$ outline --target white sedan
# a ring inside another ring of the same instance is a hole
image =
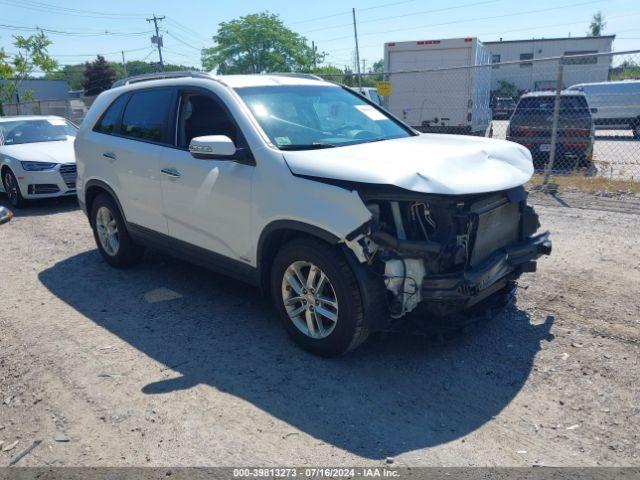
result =
[[[53,116],[15,116],[11,117],[0,117],[0,171],[1,177],[0,190],[6,193],[11,204],[15,207],[22,207],[27,199],[49,198],[76,194],[76,179],[77,175],[75,156],[73,145],[77,132],[77,127],[64,118]]]

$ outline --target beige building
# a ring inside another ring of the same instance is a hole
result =
[[[521,90],[533,91],[555,89],[557,78],[557,61],[525,61],[561,56],[611,52],[614,35],[595,37],[576,37],[522,40],[515,40],[491,42],[483,42],[491,53],[491,63],[496,63],[516,61],[524,61],[518,64],[495,66],[492,70],[492,90],[497,89],[501,80],[514,84]],[[607,81],[612,59],[611,56],[604,56],[588,56],[568,60],[565,64],[564,75],[564,88],[579,83]]]

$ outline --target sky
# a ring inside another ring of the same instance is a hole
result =
[[[326,52],[325,63],[340,66],[353,65],[354,45],[351,7],[356,9],[361,58],[367,67],[383,57],[383,43],[392,41],[438,39],[474,36],[484,41],[549,37],[584,36],[593,13],[601,10],[607,22],[604,33],[618,35],[614,43],[614,51],[640,49],[640,3],[635,0],[538,0],[534,2],[507,0],[455,0],[447,1],[425,0],[350,0],[324,0],[320,2],[245,0],[241,1],[171,0],[111,0],[107,2],[94,0],[0,0],[0,46],[10,53],[14,52],[12,35],[33,33],[34,28],[44,28],[52,42],[48,52],[61,64],[74,64],[93,59],[98,52],[110,60],[121,62],[123,49],[127,60],[158,60],[158,54],[150,42],[153,26],[145,19],[155,15],[166,17],[159,24],[163,34],[165,62],[200,67],[200,49],[211,45],[218,24],[251,13],[266,11],[279,14],[286,25],[317,45],[319,51]]]

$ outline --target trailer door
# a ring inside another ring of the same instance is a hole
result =
[[[457,48],[421,49],[418,46],[415,50],[389,51],[389,64],[390,78],[393,88],[389,103],[389,107],[391,112],[411,125],[417,127],[425,125],[463,126],[468,124],[467,118],[470,96],[470,70],[464,68],[444,70],[437,69],[470,65],[471,48]],[[422,71],[418,73],[392,73],[404,71]]]

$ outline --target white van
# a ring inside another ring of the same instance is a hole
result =
[[[588,83],[573,85],[567,90],[577,90],[585,93],[597,129],[632,129],[635,138],[640,139],[640,80],[625,80],[610,82]]]

